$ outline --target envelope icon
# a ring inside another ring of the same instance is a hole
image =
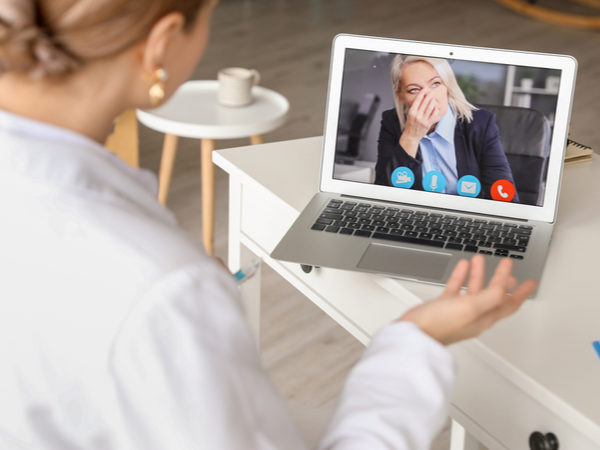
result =
[[[476,194],[477,183],[476,182],[462,181],[461,188],[461,192],[467,194]]]

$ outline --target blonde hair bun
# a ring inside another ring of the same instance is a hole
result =
[[[8,71],[17,71],[27,73],[35,77],[66,74],[89,61],[116,55],[146,38],[155,23],[162,17],[171,12],[181,12],[184,16],[187,30],[193,24],[200,9],[209,0],[0,0],[0,75]]]
[[[29,73],[32,77],[39,78],[49,75],[60,75],[75,69],[79,66],[79,62],[56,44],[36,22],[36,12],[33,0],[0,0],[0,75],[8,71],[15,71]]]

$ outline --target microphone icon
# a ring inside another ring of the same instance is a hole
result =
[[[431,183],[430,187],[432,191],[436,191],[434,190],[438,187],[437,184],[437,175],[432,175]]]

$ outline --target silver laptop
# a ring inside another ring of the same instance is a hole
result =
[[[476,253],[485,255],[488,279],[501,258],[513,258],[515,278],[540,280],[556,217],[563,164],[577,65],[576,60],[569,56],[522,52],[339,34],[334,40],[331,66],[319,190],[272,253],[273,258],[310,265],[366,272],[435,284],[445,284],[457,262]]]

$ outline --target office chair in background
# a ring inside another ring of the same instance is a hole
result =
[[[541,205],[545,188],[545,181],[550,146],[551,128],[548,119],[541,113],[532,109],[519,107],[492,105],[481,105],[481,107],[490,111],[496,115],[496,120],[500,133],[502,144],[511,168],[516,187],[521,203],[536,205]]]
[[[345,102],[342,106],[340,113],[339,129],[336,147],[336,162],[343,164],[353,164],[355,160],[359,159],[361,151],[361,146],[365,140],[371,123],[380,103],[380,97],[372,93],[367,93],[358,102]]]

